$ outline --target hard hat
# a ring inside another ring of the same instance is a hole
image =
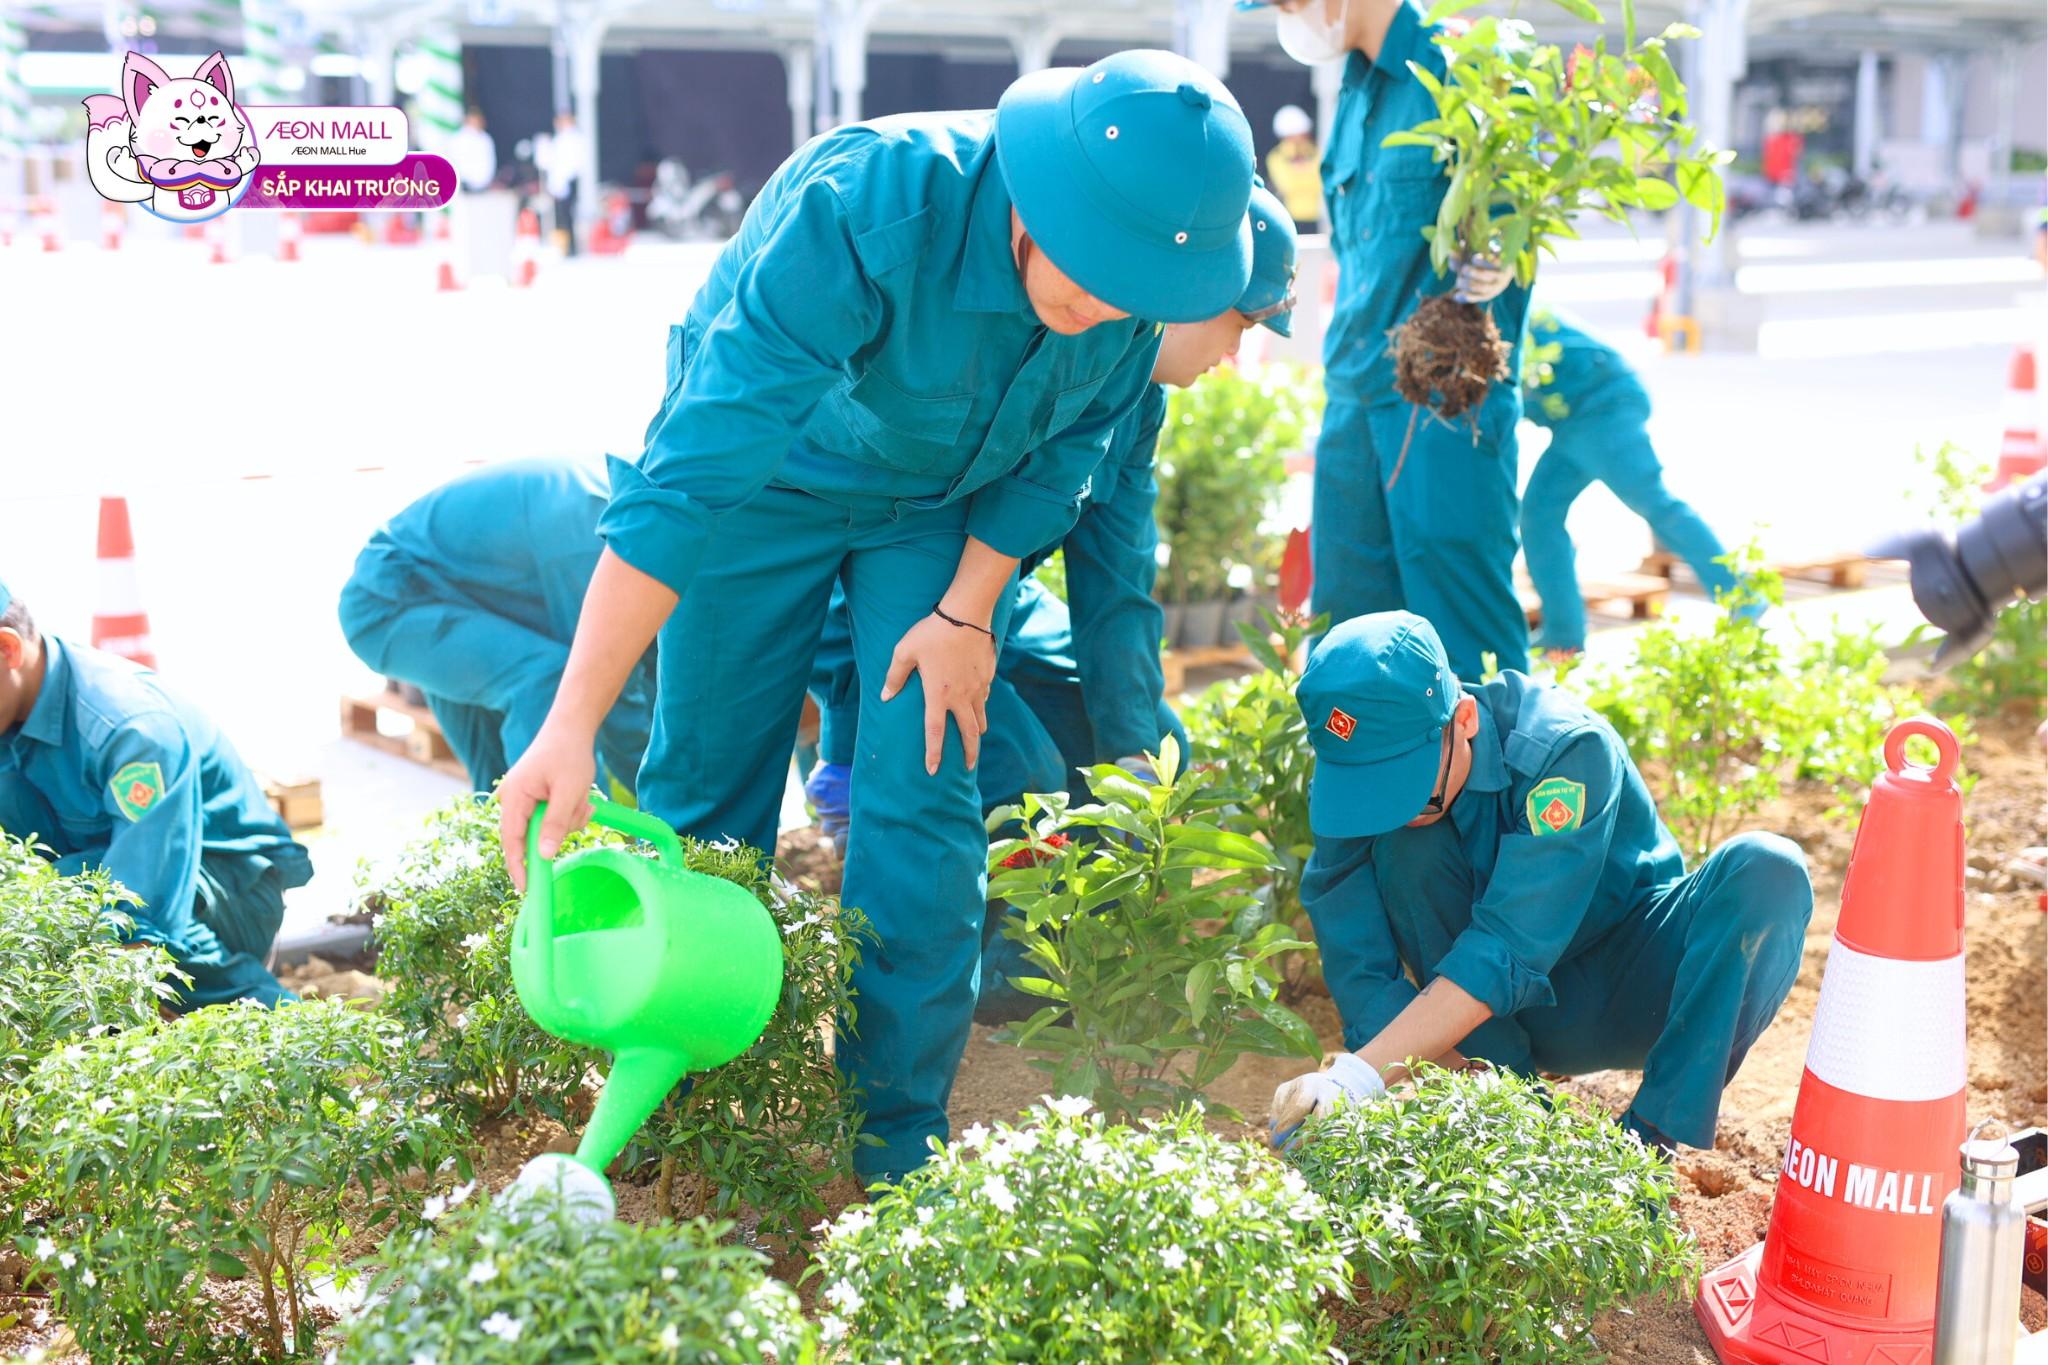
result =
[[[1248,213],[1253,230],[1253,267],[1251,280],[1237,301],[1236,308],[1255,323],[1261,323],[1282,337],[1291,337],[1291,312],[1295,305],[1296,237],[1292,217],[1261,181],[1253,186]]]
[[[1197,322],[1229,309],[1252,275],[1252,231],[1246,215],[1255,162],[1249,124],[1227,89],[1204,69],[1177,54],[1152,49],[1116,53],[1084,69],[1047,69],[1023,77],[1010,86],[997,105],[996,136],[999,167],[1025,230],[1059,270],[1101,301],[1139,317],[1160,322]]]
[[[1314,125],[1306,111],[1297,105],[1288,104],[1276,111],[1273,120],[1273,132],[1276,138],[1287,138],[1312,134]]]

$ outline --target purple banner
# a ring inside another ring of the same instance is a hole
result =
[[[446,158],[431,154],[409,154],[402,163],[391,165],[329,163],[295,166],[260,166],[252,175],[253,182],[236,206],[243,209],[324,210],[416,210],[440,208],[453,199],[458,179]]]

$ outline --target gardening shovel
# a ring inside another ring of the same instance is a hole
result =
[[[521,1003],[539,1027],[558,1038],[611,1052],[614,1061],[573,1160],[583,1171],[569,1170],[563,1158],[537,1158],[515,1183],[520,1189],[539,1184],[565,1189],[573,1203],[611,1199],[602,1174],[687,1073],[715,1068],[741,1055],[759,1039],[780,996],[783,978],[782,938],[767,910],[740,885],[687,869],[678,835],[657,817],[593,797],[593,821],[655,845],[656,860],[614,846],[584,850],[557,862],[540,856],[539,837],[545,802],[534,811],[527,837],[528,890],[515,924],[511,954],[513,978]]]

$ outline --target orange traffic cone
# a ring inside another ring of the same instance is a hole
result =
[[[102,205],[102,247],[107,250],[117,250],[121,246],[125,223],[125,211],[122,205],[111,201],[105,201]]]
[[[205,238],[210,244],[209,262],[214,265],[229,263],[230,259],[227,248],[225,226],[221,219],[215,218],[204,225],[205,229]]]
[[[515,260],[514,287],[531,287],[537,277],[538,261],[541,246],[538,214],[533,209],[522,209],[518,215],[514,254]]]
[[[2044,448],[2040,433],[2036,386],[2036,358],[2032,346],[2022,344],[2016,346],[2009,370],[2005,425],[1997,467],[1990,482],[1984,485],[1984,491],[1995,492],[2015,481],[2028,478],[2048,464],[2048,448]]]
[[[45,197],[37,200],[32,210],[32,215],[41,219],[41,250],[47,253],[59,252],[63,246],[57,216],[49,199]]]
[[[1771,1218],[1763,1243],[1704,1277],[1694,1310],[1720,1360],[1771,1365],[1925,1365],[1931,1360],[1942,1203],[1960,1179],[1953,1153],[1964,1136],[1966,1063],[1963,921],[1964,838],[1955,775],[1960,750],[1951,731],[1935,719],[1914,718],[1894,726],[1854,844]],[[1939,754],[1934,769],[1904,766],[1905,741],[1916,734],[1932,740]]]
[[[296,212],[286,212],[281,215],[279,226],[278,260],[283,263],[300,261],[300,246],[301,226],[299,216]]]
[[[437,262],[437,292],[456,292],[464,288],[455,270],[453,244],[448,213],[443,212],[438,218],[432,234]]]
[[[148,617],[141,604],[127,503],[124,497],[102,497],[99,508],[97,552],[100,576],[98,609],[91,622],[91,645],[149,668],[156,668]]]

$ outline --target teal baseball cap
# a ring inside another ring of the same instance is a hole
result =
[[[13,599],[10,591],[4,581],[0,581],[0,614],[4,614],[11,605]]]
[[[1262,181],[1255,181],[1249,204],[1249,217],[1253,231],[1253,275],[1235,307],[1252,321],[1263,325],[1283,337],[1291,337],[1291,314],[1296,302],[1297,242],[1293,219]]]
[[[1443,737],[1462,692],[1436,631],[1426,619],[1403,610],[1352,617],[1325,635],[1312,654],[1295,692],[1318,760],[1310,792],[1310,827],[1319,838],[1357,838],[1384,834],[1419,816],[1431,798],[1441,766]]]
[[[1192,323],[1215,317],[1231,307],[1252,276],[1252,229],[1246,214],[1255,166],[1251,129],[1233,96],[1206,69],[1165,50],[1131,50],[1111,55],[1086,68],[1047,69],[1021,77],[1000,98],[996,119],[997,160],[1023,227],[1059,270],[1092,295],[1117,309],[1156,322]]]

